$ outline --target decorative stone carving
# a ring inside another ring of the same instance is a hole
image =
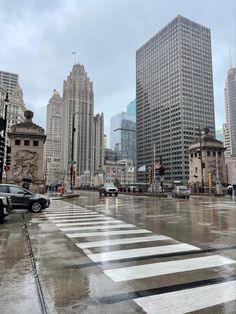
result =
[[[14,166],[13,171],[13,177],[14,179],[23,178],[36,179],[35,173],[38,169],[37,163],[39,156],[38,152],[34,152],[27,150],[21,150],[16,153],[15,159],[16,163]]]

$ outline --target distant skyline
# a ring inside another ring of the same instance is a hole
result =
[[[129,102],[135,99],[135,60],[136,50],[165,26],[169,22],[179,14],[186,17],[211,29],[215,107],[216,129],[220,128],[225,120],[224,105],[224,85],[230,63],[229,51],[231,50],[232,60],[234,68],[236,61],[236,0],[230,0],[223,1],[217,0],[199,1],[181,0],[172,1],[154,0],[101,0],[97,1],[75,0],[55,0],[39,2],[35,0],[26,0],[21,2],[2,0],[0,10],[1,29],[0,70],[11,72],[19,74],[19,81],[24,93],[24,97],[27,108],[34,111],[34,122],[46,128],[46,107],[55,87],[62,96],[63,82],[69,74],[75,61],[84,65],[88,75],[94,84],[95,106],[95,112],[103,112],[105,120],[105,133],[109,136],[110,118],[120,112],[125,111]]]

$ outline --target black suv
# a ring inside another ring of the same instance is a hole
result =
[[[33,193],[17,185],[9,184],[0,184],[0,196],[10,197],[11,203],[11,208],[13,209],[15,208],[20,209],[28,209],[35,213],[37,213],[46,208],[50,206],[50,200],[46,197],[43,195],[35,193]]]
[[[8,197],[0,196],[0,223],[3,223],[5,217],[10,214],[11,207],[10,203],[10,199]]]

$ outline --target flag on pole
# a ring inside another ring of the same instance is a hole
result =
[[[140,166],[138,169],[139,172],[145,172],[146,170],[146,165],[142,165],[144,166]]]
[[[73,51],[70,53],[75,55],[76,53],[77,52]]]

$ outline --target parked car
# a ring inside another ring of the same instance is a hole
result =
[[[46,197],[43,195],[35,193],[33,193],[17,185],[11,184],[0,184],[0,196],[10,197],[11,207],[13,210],[14,208],[21,209],[28,209],[35,213],[37,213],[46,208],[50,206],[50,200]]]
[[[99,188],[99,194],[101,197],[103,193],[105,196],[114,194],[116,196],[118,195],[118,191],[117,187],[113,186],[115,185],[111,183],[106,183],[102,185]]]
[[[1,224],[4,220],[6,216],[10,214],[11,207],[10,200],[8,197],[0,196],[0,222]]]
[[[173,197],[177,197],[181,198],[181,197],[185,198],[189,198],[190,197],[190,193],[189,189],[185,186],[178,186],[174,187],[172,191],[172,195]]]

